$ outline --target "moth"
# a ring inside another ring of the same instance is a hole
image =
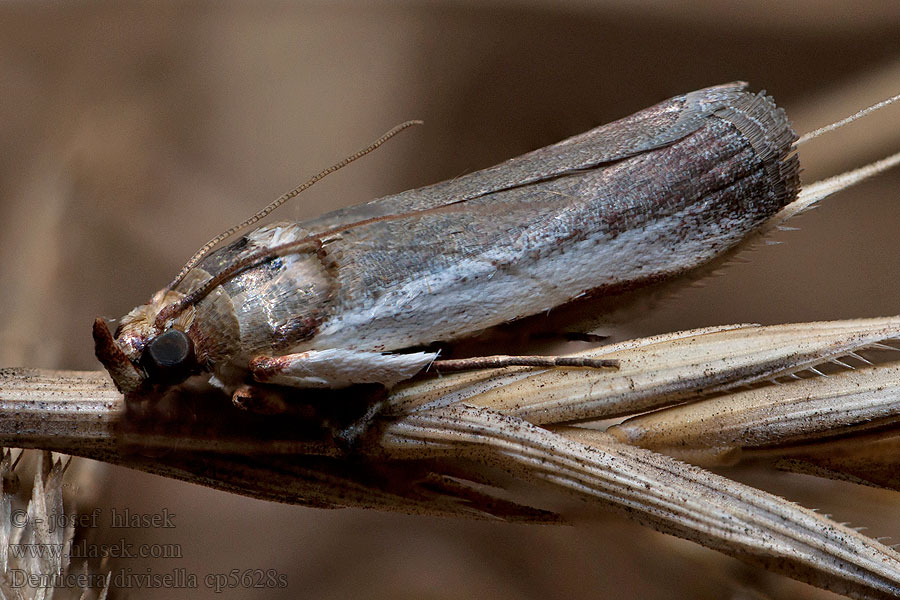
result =
[[[181,385],[190,375],[203,374],[239,403],[260,394],[293,395],[299,390],[373,384],[389,388],[428,369],[510,364],[602,367],[610,364],[521,357],[494,357],[441,361],[436,351],[416,351],[431,344],[452,342],[488,328],[560,306],[584,295],[617,293],[681,274],[718,257],[797,196],[799,162],[792,148],[797,138],[784,112],[767,95],[747,92],[747,84],[738,82],[692,91],[564,141],[453,180],[389,196],[303,222],[281,222],[260,227],[217,251],[205,246],[172,283],[123,317],[113,335],[101,318],[94,323],[95,352],[123,394]]]

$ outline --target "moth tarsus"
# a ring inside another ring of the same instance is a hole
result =
[[[562,356],[519,356],[496,355],[457,359],[439,359],[434,361],[429,369],[439,373],[449,373],[483,369],[496,369],[510,367],[563,368],[617,369],[619,365],[617,360],[582,357]]]

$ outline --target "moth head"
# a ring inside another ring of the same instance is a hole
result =
[[[161,290],[147,303],[136,307],[124,317],[113,335],[102,318],[95,319],[93,331],[96,355],[112,377],[119,391],[128,394],[150,386],[170,386],[180,383],[199,370],[194,348],[194,342],[189,333],[190,326],[193,322],[194,310],[190,307],[159,324],[157,317],[163,310],[176,304],[183,298],[183,294],[168,290]]]

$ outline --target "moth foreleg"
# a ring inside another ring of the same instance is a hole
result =
[[[419,352],[404,354],[393,354],[343,349],[327,349],[273,357],[259,356],[250,361],[250,369],[257,382],[304,388],[339,388],[362,384],[380,384],[388,388],[414,376],[425,368],[437,358],[437,352]]]
[[[447,373],[472,370],[521,366],[523,367],[564,368],[607,368],[616,369],[619,365],[617,360],[570,356],[528,356],[494,355],[456,359],[434,360],[430,368],[438,373]]]
[[[437,374],[482,369],[490,369],[516,366],[542,368],[618,368],[618,362],[614,360],[583,357],[561,356],[519,356],[499,355],[443,360],[437,360],[438,352],[420,352],[401,354],[393,354],[343,349],[328,349],[273,357],[263,356],[254,358],[250,363],[250,369],[256,382],[301,388],[327,388],[334,389],[363,384],[380,384],[388,389],[428,368]]]
[[[290,412],[291,405],[285,400],[284,395],[275,389],[264,386],[246,384],[238,387],[232,394],[232,402],[236,407],[253,413],[269,415],[284,414]]]

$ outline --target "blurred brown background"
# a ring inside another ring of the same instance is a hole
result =
[[[427,122],[280,209],[279,218],[300,218],[474,170],[607,122],[681,92],[741,78],[769,91],[788,111],[801,134],[900,92],[900,5],[893,1],[705,2],[458,1],[416,3],[361,2],[14,2],[0,8],[0,365],[96,369],[88,326],[95,316],[119,317],[166,283],[198,246],[304,179],[410,117]],[[468,523],[354,511],[329,512],[263,503],[129,471],[97,466],[80,482],[80,504],[176,513],[176,529],[86,531],[91,540],[180,543],[184,558],[164,560],[122,559],[114,568],[165,573],[180,567],[199,575],[202,595],[205,575],[247,568],[274,569],[288,577],[286,590],[235,589],[216,596],[236,598],[824,598],[833,597],[611,518],[572,529]],[[742,263],[617,331],[618,337],[730,322],[782,322],[898,313],[900,257],[896,251],[900,174],[895,172],[836,197],[798,221],[803,230],[779,235],[782,245],[761,247]],[[748,479],[871,530],[872,536],[899,535],[897,496],[796,476],[747,474]],[[801,151],[807,182],[900,150],[900,110],[894,108],[810,144]],[[191,590],[131,590],[119,598],[186,598]]]

